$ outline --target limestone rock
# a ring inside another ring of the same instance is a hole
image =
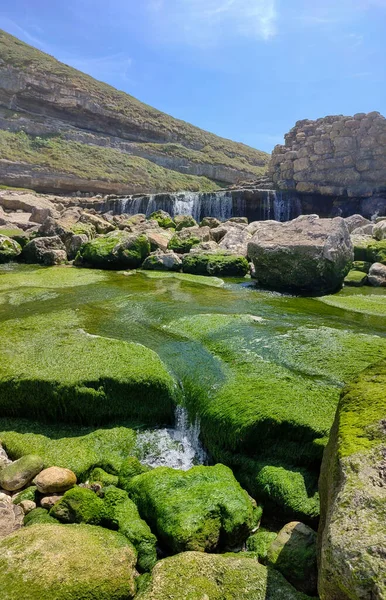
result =
[[[210,555],[200,552],[185,552],[159,561],[154,568],[151,578],[136,596],[136,600],[263,600],[300,600],[305,597],[296,591],[284,578],[280,573],[271,568],[267,568],[251,558],[244,558],[241,553],[232,556]]]
[[[0,540],[4,538],[20,528],[23,524],[24,512],[22,508],[13,504],[9,501],[5,501],[0,498]]]
[[[65,246],[59,236],[55,236],[51,237],[45,237],[35,238],[26,244],[22,252],[22,257],[25,262],[41,264],[48,266],[65,263],[67,259],[67,255]]]
[[[136,554],[134,548],[122,534],[102,528],[88,525],[63,525],[47,523],[24,528],[0,541],[0,586],[4,600],[54,600],[64,600],[86,598],[97,598],[97,600],[129,600],[135,596],[135,578],[138,574],[135,570]]]
[[[360,214],[354,214],[344,219],[350,233],[355,232],[353,231],[357,229],[369,225],[371,225],[371,221],[367,219]]]
[[[67,254],[69,260],[73,260],[76,256],[82,245],[88,242],[89,237],[85,234],[75,234],[70,236],[69,236],[65,243]]]
[[[41,471],[35,478],[33,482],[36,486],[39,492],[43,494],[48,494],[64,492],[76,485],[77,479],[75,474],[70,469],[55,467],[50,467]]]
[[[42,498],[41,497],[40,503],[41,507],[45,509],[49,510],[64,496],[61,494],[54,494],[50,495],[47,495]]]
[[[16,491],[21,489],[30,483],[33,479],[43,468],[43,461],[39,456],[33,455],[26,455],[21,458],[11,463],[0,471],[0,486],[6,490],[11,491]]]
[[[386,287],[386,265],[379,263],[374,263],[371,267],[368,274],[368,281],[370,285],[378,287]]]
[[[317,594],[317,548],[316,546],[317,536],[316,532],[306,525],[299,522],[292,522],[285,525],[280,531],[277,536],[268,549],[267,556],[268,564],[274,567],[281,572],[284,576],[295,588],[304,593],[312,596]]]
[[[179,231],[184,228],[190,227],[194,227],[198,225],[194,218],[192,216],[188,215],[178,215],[174,217],[174,221],[176,226],[176,231]]]
[[[0,264],[14,260],[21,254],[22,249],[18,242],[13,239],[6,236],[0,234]]]
[[[386,239],[386,221],[379,221],[374,227],[373,232],[372,234],[374,238],[378,240],[382,240]]]
[[[181,269],[182,261],[180,257],[175,253],[171,251],[165,252],[158,251],[152,254],[146,258],[142,266],[143,270],[170,271],[178,271]]]
[[[83,212],[78,222],[83,223],[90,224],[95,227],[98,234],[105,234],[115,230],[115,226],[110,223],[104,219],[98,216],[85,212]]]
[[[384,361],[364,371],[342,392],[330,438],[324,453],[319,484],[321,500],[321,516],[318,541],[319,549],[319,578],[318,587],[321,600],[361,600],[375,598],[380,600],[386,598],[385,559],[386,537],[386,429],[385,425],[386,403],[386,362]]]
[[[210,233],[211,231],[209,227],[200,227],[191,227],[183,229],[175,234],[170,241],[168,245],[168,249],[180,254],[188,253],[192,248],[202,242],[206,242],[210,240]]]
[[[230,252],[233,254],[246,257],[248,253],[247,250],[248,242],[252,239],[252,235],[244,228],[232,228],[228,230],[228,231],[219,243],[219,249]]]
[[[254,264],[256,277],[260,285],[279,291],[289,291],[300,293],[324,294],[334,292],[341,286],[354,258],[352,244],[346,224],[340,217],[332,219],[320,219],[312,215],[299,217],[286,223],[271,223],[262,226],[255,234],[248,245],[248,254]]]
[[[370,223],[370,224],[359,227],[353,230],[352,235],[373,235],[374,225],[375,224]]]
[[[9,458],[6,452],[0,442],[0,470],[12,462]]]
[[[240,230],[244,229],[247,226],[237,223],[232,222],[228,221],[221,224],[215,228],[211,228],[210,233],[210,238],[218,243],[222,240],[229,230],[234,228]]]
[[[32,510],[36,509],[36,504],[34,501],[30,500],[22,500],[19,505],[22,509],[24,514],[29,514]]]
[[[146,232],[147,237],[150,243],[150,247],[152,251],[160,250],[164,252],[167,250],[168,244],[174,234],[167,229],[162,230],[160,227],[160,232],[156,231],[150,230]]]
[[[214,217],[204,217],[200,223],[200,227],[208,227],[211,229],[218,227],[221,224],[219,220]]]
[[[37,206],[33,206],[31,215],[29,220],[35,223],[43,224],[45,220],[49,217],[53,219],[57,219],[60,217],[60,213],[52,207],[53,208],[38,205]]]

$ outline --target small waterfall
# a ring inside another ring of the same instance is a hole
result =
[[[186,192],[166,194],[154,194],[139,196],[130,196],[107,202],[105,211],[111,211],[115,214],[126,214],[131,215],[142,213],[148,216],[157,210],[163,210],[167,212],[173,217],[177,215],[192,215],[198,223],[205,217],[215,217],[221,221],[225,221],[232,217],[247,217],[249,221],[274,219],[280,221],[287,221],[301,215],[301,204],[296,195],[290,192],[278,192],[274,190],[233,190],[214,192]]]
[[[186,409],[181,406],[177,406],[175,410],[175,428],[171,429],[148,430],[138,433],[137,437],[136,448],[137,454],[140,461],[152,467],[163,466],[168,466],[176,469],[187,470],[193,466],[199,464],[204,464],[207,459],[205,451],[202,446],[199,439],[200,431],[200,427],[198,419],[195,423],[190,423]]]

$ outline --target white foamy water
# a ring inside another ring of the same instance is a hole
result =
[[[198,420],[193,424],[189,423],[188,417],[186,409],[181,406],[177,406],[175,411],[176,423],[175,428],[167,428],[155,430],[147,430],[137,434],[136,451],[138,457],[141,462],[151,467],[166,466],[178,469],[187,470],[196,465],[206,463],[206,454],[199,440],[200,428]]]

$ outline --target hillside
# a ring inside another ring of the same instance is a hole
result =
[[[253,179],[265,172],[269,155],[240,143],[221,138],[168,115],[142,103],[133,97],[70,67],[0,30],[0,183],[30,187],[42,191],[57,191],[132,192],[175,191],[181,189],[215,189],[221,184]]]

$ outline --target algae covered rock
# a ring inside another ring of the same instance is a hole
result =
[[[75,600],[89,598],[97,600],[127,600],[135,596],[135,550],[127,539],[119,533],[88,525],[54,525],[45,524],[21,529],[0,542],[0,585],[3,600]]]
[[[246,544],[246,548],[249,553],[254,553],[258,560],[265,563],[267,556],[268,549],[273,541],[277,538],[277,533],[266,529],[262,527],[260,527],[257,532],[253,534],[247,539]]]
[[[168,249],[180,254],[188,253],[194,246],[196,246],[202,242],[210,241],[210,231],[209,227],[201,227],[195,226],[193,227],[185,228],[175,234],[170,241],[168,245]]]
[[[267,553],[268,564],[274,567],[282,573],[285,577],[296,589],[310,595],[316,595],[317,591],[317,561],[316,532],[306,525],[299,522],[292,522],[285,525],[280,531],[269,547]]]
[[[93,525],[102,525],[105,518],[105,509],[103,500],[96,495],[92,490],[80,487],[75,487],[65,493],[61,499],[50,509],[50,516],[64,523],[83,523]]]
[[[36,508],[27,514],[24,518],[24,526],[40,525],[49,524],[58,524],[58,520],[54,518],[54,517],[50,515],[48,510],[42,507],[38,507],[40,508]]]
[[[176,231],[180,231],[182,229],[191,227],[195,227],[198,225],[194,218],[190,215],[178,215],[174,217],[174,221],[176,226]]]
[[[374,598],[381,599],[386,598],[385,558],[386,538],[386,487],[385,483],[386,463],[386,362],[381,362],[366,370],[343,390],[328,444],[324,454],[320,479],[321,517],[319,532],[319,578],[318,587],[321,600],[359,600]]]
[[[354,258],[353,253],[353,247],[347,227],[343,219],[339,217],[332,219],[320,219],[315,215],[301,217],[285,223],[275,223],[263,224],[248,245],[248,254],[254,264],[257,280],[260,285],[279,291],[290,291],[301,294],[306,293],[319,294],[335,292],[340,288]]]
[[[159,210],[150,214],[149,219],[149,220],[153,220],[157,222],[160,227],[166,229],[171,228],[175,228],[176,225],[170,214],[165,211],[161,210]]]
[[[53,466],[42,471],[35,477],[34,482],[39,492],[43,494],[63,492],[73,487],[77,481],[76,475],[70,469]]]
[[[183,272],[192,274],[217,276],[244,277],[249,271],[249,264],[245,257],[218,253],[214,254],[189,254],[184,257],[182,263]]]
[[[240,487],[231,470],[223,465],[218,464],[212,467],[196,466],[185,472],[166,467],[160,467],[135,477],[130,482],[128,486],[129,495],[135,502],[142,517],[149,523],[159,539],[173,552],[194,550],[211,552],[224,547],[235,547],[244,542],[255,525],[258,517],[254,503],[247,493]]]
[[[21,489],[30,483],[33,479],[43,468],[43,461],[41,457],[34,455],[26,455],[21,458],[8,465],[0,471],[0,486],[6,490],[11,491],[16,491]]]
[[[210,555],[196,552],[187,552],[162,560],[154,567],[151,578],[143,587],[136,597],[136,600],[265,600],[299,600],[307,598],[298,592],[277,572],[260,564],[254,559],[235,556]]]
[[[180,271],[182,263],[181,258],[177,254],[172,251],[165,252],[157,251],[146,258],[141,267],[145,270],[168,271]]]
[[[4,235],[0,235],[0,264],[14,260],[22,253],[22,249],[19,243],[13,239]]]
[[[148,238],[143,234],[133,234],[123,231],[114,231],[105,235],[101,236],[82,245],[76,257],[76,265],[94,267],[105,269],[116,269],[135,268],[139,267],[150,252],[150,244]]]
[[[349,271],[344,280],[345,287],[346,286],[359,287],[365,285],[367,282],[367,274],[362,271],[361,271],[353,269]]]
[[[370,285],[377,287],[386,287],[386,265],[379,263],[374,263],[371,267],[368,274],[368,281]]]

